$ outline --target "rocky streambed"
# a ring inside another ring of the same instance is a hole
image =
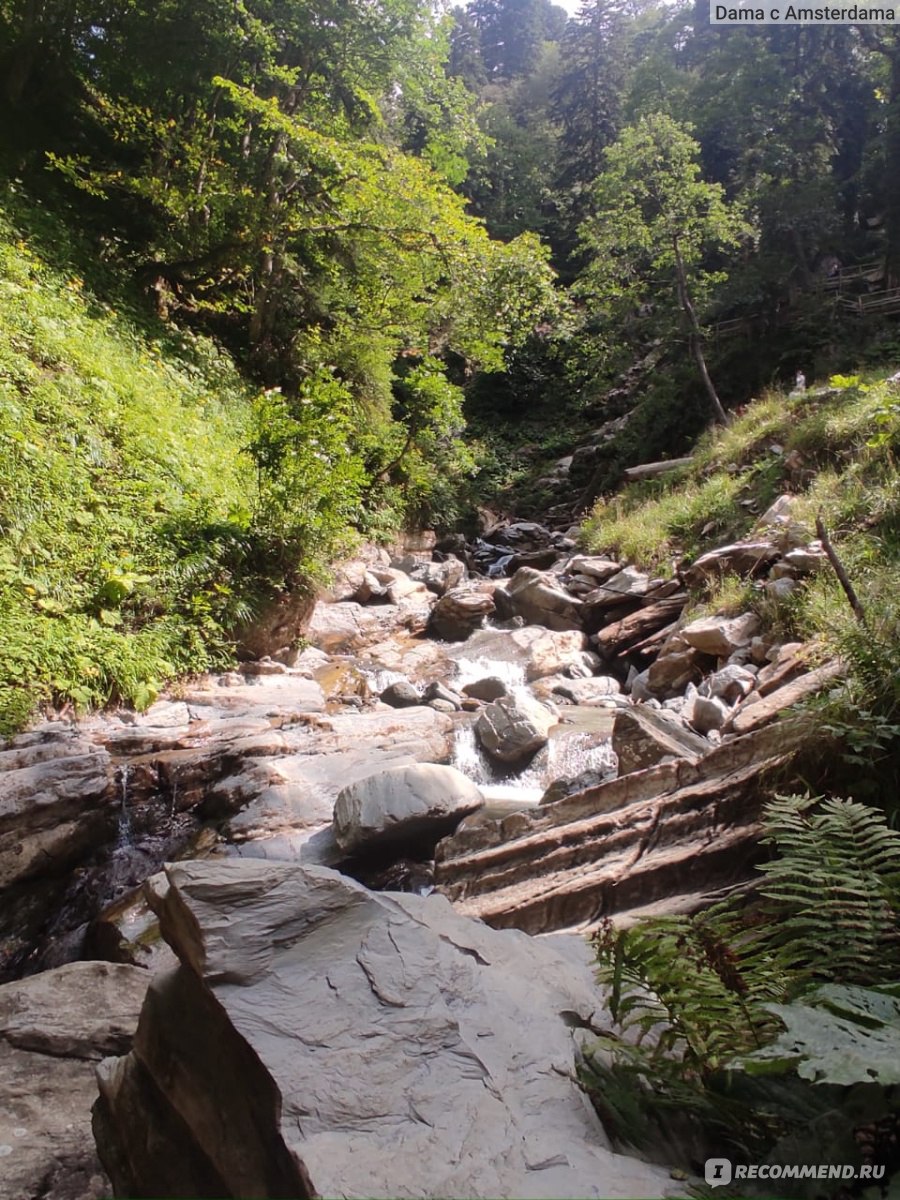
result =
[[[120,1195],[437,1194],[390,1148],[418,1129],[447,1195],[657,1195],[666,1183],[611,1154],[601,1128],[572,1081],[552,1098],[536,1087],[535,1076],[574,1071],[572,1027],[602,1024],[583,941],[567,935],[552,954],[520,934],[492,932],[481,924],[541,933],[590,929],[602,917],[697,906],[710,894],[746,880],[757,858],[764,779],[787,762],[809,734],[802,718],[775,719],[840,673],[810,646],[777,644],[751,614],[686,620],[687,586],[726,567],[781,590],[826,565],[821,548],[792,520],[786,497],[763,518],[754,540],[721,549],[661,580],[609,559],[578,554],[567,536],[528,522],[511,523],[470,546],[456,539],[390,555],[374,548],[341,567],[304,628],[270,628],[262,657],[230,673],[186,683],[141,714],[122,712],[38,724],[0,748],[0,966],[8,983],[0,989],[0,1051],[16,1058],[19,1083],[0,1096],[0,1153],[13,1181],[0,1196],[95,1197],[108,1187],[87,1133],[95,1060],[130,1045],[137,992],[153,978],[133,1055],[105,1071],[96,1124],[104,1162]],[[547,1019],[570,1049],[533,1066],[509,1094],[515,1040],[495,983],[516,990],[510,955],[549,1004]],[[212,1045],[199,1031],[214,1012],[233,1091],[254,1053],[255,1095],[295,1096],[297,1108],[228,1109],[235,1096],[215,1084],[220,1126],[253,1129],[256,1149],[236,1158],[212,1129],[208,1098]],[[430,1057],[461,1087],[453,1102],[484,1135],[470,1164],[421,1075],[403,1065]],[[74,1065],[65,1103],[83,1116],[42,1126],[26,1096],[43,1077],[50,1095],[62,1058]],[[288,977],[279,956],[296,943],[321,983],[277,1018]],[[61,1012],[21,1034],[21,1014],[60,979]],[[336,1033],[348,1024],[384,1041],[384,1057],[360,1055]],[[484,1165],[524,1138],[534,1146],[495,1178]],[[335,1174],[328,1157],[337,1148],[368,1164],[358,1177]],[[391,1106],[374,1077],[384,1071],[415,1098]],[[65,1026],[84,1027],[77,979],[96,1016],[89,1033],[66,1042]],[[493,1115],[482,1112],[465,1082],[475,1077],[497,1100]],[[328,1084],[312,1082],[324,1061],[344,1063]],[[175,1012],[190,1015],[169,1050]],[[562,1005],[557,987],[579,990],[580,1001]],[[438,993],[445,1014],[425,1037]],[[570,965],[563,977],[545,955],[560,953]],[[473,1049],[485,1037],[499,1050],[485,1058]],[[164,1148],[180,1145],[181,1175]],[[318,1068],[299,1048],[321,1046]],[[164,1066],[182,1057],[181,1083]],[[420,981],[422,971],[434,975],[434,995]],[[357,1075],[368,1082],[335,1097]]]

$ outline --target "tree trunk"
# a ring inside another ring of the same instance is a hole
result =
[[[885,228],[887,237],[886,260],[886,285],[891,288],[900,285],[900,41],[895,33],[891,33],[881,45],[889,61],[889,95],[885,125],[885,137],[884,192],[886,199]]]
[[[720,424],[727,425],[729,420],[709,374],[703,350],[703,336],[689,292],[686,272],[677,235],[672,239],[676,268],[678,298],[683,312],[688,321],[691,352],[696,364],[713,410],[715,419]]]

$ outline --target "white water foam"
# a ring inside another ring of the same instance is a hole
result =
[[[458,691],[468,684],[487,678],[497,678],[504,683],[508,691],[512,692],[525,687],[525,667],[523,663],[483,657],[469,658],[460,657],[457,661],[457,672],[452,684]]]

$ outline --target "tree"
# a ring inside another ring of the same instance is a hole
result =
[[[605,168],[593,186],[594,213],[580,226],[581,243],[591,260],[576,284],[577,295],[621,318],[644,306],[665,314],[674,295],[676,312],[687,333],[689,346],[717,422],[728,422],[705,360],[701,319],[714,287],[725,279],[724,272],[710,268],[712,256],[737,248],[750,231],[737,205],[726,201],[722,187],[702,180],[698,161],[699,147],[686,130],[666,115],[657,112],[625,130],[617,142],[605,152]]]

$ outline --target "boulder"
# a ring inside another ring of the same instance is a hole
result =
[[[679,637],[700,652],[725,659],[739,648],[749,645],[754,636],[758,633],[760,626],[759,618],[754,613],[746,613],[733,618],[716,616],[697,619],[679,630]]]
[[[458,710],[461,702],[461,697],[437,679],[428,684],[424,690],[423,697],[426,702],[438,701],[451,705],[450,711]]]
[[[814,543],[808,546],[795,548],[787,552],[784,557],[785,563],[800,574],[813,574],[825,568],[828,564],[828,559],[820,545]]]
[[[556,716],[536,700],[526,694],[502,697],[483,710],[475,725],[476,736],[484,749],[491,757],[502,763],[511,764],[522,762],[546,744],[550,728],[558,722]]]
[[[297,641],[306,634],[309,622],[316,606],[315,594],[301,587],[291,590],[285,590],[267,602],[256,612],[252,621],[242,632],[238,646],[238,656],[243,659],[260,659],[267,656],[289,659],[296,651]]]
[[[555,630],[582,630],[581,602],[559,587],[555,576],[528,567],[520,567],[510,581],[506,588],[514,613],[523,617],[526,621]]]
[[[467,697],[488,702],[492,702],[507,694],[507,685],[500,679],[496,677],[486,677],[463,686],[462,691]]]
[[[330,871],[244,862],[174,866],[155,900],[164,931],[182,961],[180,969],[152,984],[131,1054],[103,1065],[94,1131],[117,1195],[190,1196],[496,1197],[635,1197],[664,1195],[673,1189],[666,1171],[612,1152],[605,1131],[577,1083],[573,1024],[593,1028],[600,1002],[584,942],[574,938],[532,939],[497,932],[458,916],[442,897],[374,893]]]
[[[622,564],[615,560],[594,556],[578,555],[570,559],[565,566],[565,574],[585,576],[597,583],[602,583],[619,573],[622,569]]]
[[[706,678],[698,688],[701,695],[720,699],[731,706],[744,698],[757,686],[757,674],[743,666],[730,664]]]
[[[678,572],[689,587],[699,586],[708,579],[727,573],[734,573],[744,576],[755,576],[764,575],[766,570],[779,556],[779,548],[767,538],[754,541],[736,543],[717,548],[702,555],[689,565],[681,564]]]
[[[684,759],[694,762],[710,749],[705,740],[688,730],[675,719],[644,706],[623,706],[615,711],[611,745],[619,761],[619,776],[647,768],[669,758]]]
[[[428,589],[439,596],[443,596],[447,591],[457,588],[467,580],[467,569],[464,563],[454,556],[449,556],[444,562],[432,562],[416,567],[411,573],[413,578],[422,581]]]
[[[447,641],[464,641],[483,624],[484,619],[495,612],[493,596],[488,593],[459,586],[450,590],[437,601],[431,616],[431,632],[437,637]]]
[[[650,666],[647,673],[646,685],[650,693],[660,699],[669,698],[682,693],[687,685],[699,679],[702,672],[703,654],[677,635],[666,644],[663,650]]]
[[[484,803],[481,792],[468,778],[451,766],[432,764],[416,764],[390,768],[368,776],[343,789],[338,795],[334,810],[333,824],[335,839],[342,850],[349,853],[392,847],[432,846],[466,815]]]
[[[592,611],[615,607],[627,600],[638,599],[647,594],[650,581],[650,577],[631,566],[627,566],[604,582],[593,591],[583,597],[583,605]]]
[[[690,698],[684,707],[683,712],[684,719],[701,734],[708,734],[713,731],[720,731],[724,726],[729,716],[729,706],[716,696],[705,696],[698,693]]]
[[[91,1135],[91,1107],[96,1097],[96,1066],[103,1057],[128,1052],[151,975],[135,967],[99,962],[78,962],[0,986],[0,1184],[0,1194],[10,1200],[99,1200],[110,1195],[110,1183],[102,1168]]]
[[[830,683],[841,676],[843,669],[839,662],[830,662],[786,684],[749,706],[745,705],[738,710],[732,721],[732,728],[735,733],[744,734],[760,729],[797,703],[810,697],[822,690]]]
[[[603,705],[621,693],[621,686],[618,680],[610,676],[596,676],[592,677],[560,681],[554,686],[553,691],[576,705],[586,706]]]
[[[493,661],[520,664],[528,682],[559,673],[580,675],[591,674],[601,661],[585,649],[588,644],[586,635],[576,630],[549,630],[537,624],[505,630],[490,629],[478,631],[460,648],[452,652],[456,658],[485,661],[488,665]]]
[[[427,624],[430,609],[429,602],[422,603],[414,598],[400,605],[388,604],[366,607],[354,602],[334,604],[317,603],[305,634],[311,644],[328,653],[351,653],[377,642],[402,629],[415,633],[423,632]]]
[[[380,693],[379,700],[393,708],[402,708],[415,707],[421,704],[423,699],[414,685],[407,680],[401,680],[390,684]]]

